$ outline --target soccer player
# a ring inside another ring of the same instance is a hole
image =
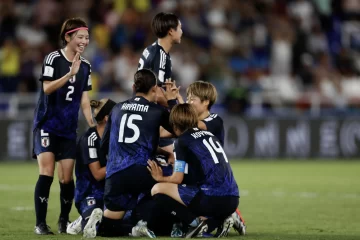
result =
[[[185,238],[195,237],[207,230],[207,224],[195,216],[205,216],[215,218],[223,221],[234,212],[239,202],[239,193],[237,185],[225,153],[218,139],[210,132],[201,130],[197,128],[198,118],[196,111],[190,104],[179,104],[172,109],[170,116],[170,120],[173,130],[178,137],[174,144],[175,162],[174,173],[170,176],[163,176],[161,168],[153,161],[148,161],[149,166],[148,169],[151,173],[154,179],[159,182],[153,187],[151,192],[156,203],[152,210],[153,216],[149,222],[149,227],[157,219],[159,214],[167,213],[176,216],[183,222],[193,228],[188,231]],[[184,178],[184,174],[187,170],[186,163],[196,172],[199,179],[198,184],[190,185],[180,185]]]
[[[67,226],[67,233],[74,235],[79,233],[83,230],[85,238],[93,237],[93,230],[87,226],[93,225],[93,222],[100,221],[102,217],[103,199],[105,182],[106,168],[106,158],[100,151],[100,143],[109,114],[116,103],[110,99],[102,99],[99,101],[91,99],[90,104],[93,109],[95,119],[97,123],[96,127],[90,127],[79,139],[77,145],[76,163],[75,170],[76,177],[75,200],[75,205],[80,214],[79,218]]]
[[[93,126],[90,104],[87,91],[91,90],[91,67],[89,62],[80,56],[84,51],[89,43],[89,36],[87,24],[82,20],[78,18],[73,18],[65,21],[62,26],[60,36],[63,43],[63,48],[56,51],[52,52],[45,57],[40,78],[42,85],[39,100],[36,108],[33,129],[33,133],[34,147],[33,151],[38,161],[40,175],[36,184],[34,198],[35,202],[36,220],[35,234],[45,235],[53,233],[47,225],[46,220],[49,193],[53,178],[55,166],[55,162],[57,162],[60,185],[60,191],[61,211],[58,223],[58,233],[66,233],[66,226],[68,222],[74,195],[73,166],[76,153],[76,132],[78,121],[78,114],[80,106],[89,125]]]
[[[104,201],[106,209],[104,215],[99,231],[114,236],[123,234],[120,218],[122,219],[126,211],[134,209],[137,203],[139,194],[149,192],[155,183],[147,169],[147,160],[154,157],[158,145],[160,125],[168,131],[172,131],[169,122],[169,112],[162,107],[156,104],[157,92],[157,78],[151,70],[147,69],[141,69],[136,72],[134,76],[134,86],[135,96],[123,102],[117,104],[113,109],[106,127],[102,142],[102,146],[109,144],[106,178],[105,183]],[[142,223],[142,236],[155,237],[153,233],[146,228],[146,223]],[[176,99],[176,94],[166,94],[169,99]]]
[[[159,81],[158,83],[160,87],[166,80],[172,78],[172,68],[170,55],[170,51],[174,44],[180,44],[182,35],[182,27],[181,23],[179,19],[175,14],[169,13],[159,12],[153,19],[151,24],[153,33],[155,34],[158,39],[153,44],[149,46],[143,51],[142,55],[139,60],[138,70],[145,68],[150,69],[154,71]],[[173,148],[172,149],[173,139],[161,139],[159,146],[163,149],[169,152],[172,152]],[[157,91],[158,97],[157,102],[165,107],[167,104],[166,99],[163,94],[160,88]]]
[[[216,101],[217,97],[217,92],[215,86],[208,82],[201,81],[196,81],[189,86],[186,91],[187,93],[187,102],[191,104],[196,109],[198,116],[199,124],[198,122],[198,127],[204,130],[206,130],[212,133],[217,137],[223,147],[224,145],[224,130],[223,121],[218,114],[210,113],[211,108]],[[245,235],[246,229],[245,223],[241,215],[240,211],[237,209],[232,215],[234,222],[233,228],[241,235]],[[185,179],[184,183],[193,180],[188,179],[191,178],[192,172],[188,170],[188,174],[185,175]],[[211,229],[210,225],[209,227],[210,231]]]

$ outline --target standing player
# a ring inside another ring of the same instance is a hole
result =
[[[138,70],[145,68],[150,69],[155,73],[159,81],[157,85],[162,86],[167,79],[171,79],[172,75],[172,68],[170,55],[169,53],[174,44],[180,44],[182,35],[181,23],[178,17],[172,13],[168,13],[160,12],[153,18],[152,23],[152,30],[158,39],[152,45],[147,47],[143,52],[139,60]],[[170,139],[160,139],[160,147],[169,152],[172,152],[172,145],[173,141]],[[157,102],[162,105],[166,106],[166,99],[163,94],[160,88],[157,91],[158,97]]]
[[[103,134],[108,117],[112,109],[116,104],[115,102],[109,99],[102,99],[99,101],[93,100],[89,103],[93,109],[95,119],[97,122],[97,127],[90,127],[79,139],[77,145],[76,164],[75,168],[76,180],[75,201],[75,205],[81,215],[78,219],[67,226],[67,233],[72,235],[80,233],[84,228],[84,237],[92,237],[86,234],[93,232],[88,229],[93,223],[93,221],[100,221],[102,217],[103,199],[105,182],[106,168],[106,158],[100,151],[100,146],[101,138]]]
[[[149,161],[149,167],[148,168],[155,180],[159,182],[152,189],[152,194],[156,203],[152,210],[154,217],[149,221],[149,225],[155,222],[159,213],[164,213],[171,214],[180,218],[185,223],[195,228],[187,233],[186,238],[194,237],[206,230],[207,226],[203,221],[199,220],[196,216],[208,216],[223,221],[234,212],[239,202],[239,193],[237,185],[225,153],[220,144],[218,139],[210,132],[197,129],[198,120],[197,113],[191,105],[187,104],[181,104],[174,107],[171,112],[170,119],[174,131],[178,137],[174,144],[175,162],[174,173],[170,176],[163,176],[161,169],[154,161]],[[191,185],[180,185],[184,178],[184,174],[187,170],[186,165],[190,167],[195,171],[198,178],[197,184]]]
[[[147,160],[154,157],[158,145],[160,125],[169,131],[172,131],[169,122],[169,112],[161,106],[155,104],[157,96],[157,79],[154,73],[148,69],[141,69],[136,72],[134,78],[134,84],[135,96],[123,102],[117,104],[113,109],[106,127],[102,143],[102,147],[109,146],[104,198],[105,207],[104,216],[99,231],[114,236],[123,234],[121,221],[126,211],[134,209],[137,203],[139,193],[149,193],[155,182],[147,169]],[[143,236],[155,237],[153,233],[147,229],[146,223],[141,222]],[[171,99],[176,99],[176,93],[165,95]]]
[[[57,162],[60,185],[60,193],[61,211],[58,223],[58,233],[65,233],[74,196],[74,188],[73,173],[74,161],[76,153],[76,133],[79,108],[81,107],[84,115],[89,125],[93,126],[90,104],[87,91],[91,90],[91,67],[88,61],[80,56],[84,51],[89,43],[89,36],[87,24],[82,20],[78,18],[73,18],[65,21],[62,26],[60,36],[65,48],[52,52],[46,56],[42,68],[42,73],[39,79],[42,83],[39,101],[35,110],[34,127],[33,125],[34,154],[37,158],[39,167],[39,177],[35,188],[34,201],[35,199],[36,222],[35,233],[45,235],[53,233],[47,225],[46,220],[48,201],[50,189],[53,179],[55,167],[55,162]]]

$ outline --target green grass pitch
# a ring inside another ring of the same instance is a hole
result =
[[[232,239],[261,240],[265,239],[278,240],[288,239],[295,240],[309,240],[322,239],[327,240],[360,239],[360,161],[306,161],[302,160],[296,161],[274,161],[242,160],[231,162],[241,193],[240,209],[247,224],[247,234],[244,238],[232,231],[228,238]],[[0,240],[21,239],[27,240],[36,239],[81,239],[81,236],[56,235],[52,236],[36,236],[33,232],[35,218],[33,202],[33,192],[38,173],[36,163],[0,163]],[[56,222],[59,212],[59,185],[56,177],[52,186],[47,220],[53,231],[57,230]],[[71,213],[71,220],[75,219],[78,215],[74,206]]]

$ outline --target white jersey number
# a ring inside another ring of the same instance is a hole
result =
[[[69,91],[67,92],[66,97],[67,102],[68,101],[72,101],[72,97],[69,96],[74,92],[74,86],[68,86]]]
[[[228,162],[227,156],[226,155],[223,149],[218,141],[214,142],[212,138],[209,138],[208,142],[205,138],[203,141],[203,144],[206,146],[210,153],[215,163],[215,164],[219,163],[218,157],[216,155],[215,150],[218,153],[222,153],[226,162]],[[216,146],[215,144],[216,142]]]
[[[140,135],[140,131],[137,125],[133,123],[133,121],[140,120],[142,120],[142,116],[137,114],[131,114],[128,118],[128,114],[124,114],[121,119],[120,125],[118,142],[133,143],[137,141]],[[129,129],[133,130],[134,133],[132,137],[125,137],[124,139],[124,133],[125,127]]]

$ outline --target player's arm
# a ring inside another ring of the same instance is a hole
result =
[[[154,179],[158,182],[165,182],[177,184],[181,184],[184,178],[184,172],[186,163],[183,161],[175,160],[175,164],[173,174],[170,176],[163,176],[162,170],[160,166],[154,161],[152,160],[148,160],[148,165],[147,167],[151,174]]]
[[[47,81],[44,77],[43,86],[44,93],[48,95],[52,93],[66,84],[67,81],[75,75],[76,75],[79,69],[81,62],[79,53],[77,53],[74,58],[72,65],[69,72],[59,79],[55,80],[50,79],[48,80]],[[53,67],[45,65],[44,70],[43,76],[51,76],[52,77],[54,71]]]
[[[154,179],[159,182],[168,182],[172,183],[179,184],[183,181],[185,172],[187,167],[186,165],[185,158],[185,151],[182,146],[180,142],[180,139],[177,139],[174,143],[174,150],[175,162],[173,172],[174,173],[170,176],[163,176],[162,170],[160,166],[154,161],[149,160],[148,163],[148,167],[147,167],[151,174]]]
[[[91,109],[90,102],[87,90],[82,93],[81,103],[81,107],[84,115],[86,119],[89,126],[91,127],[95,126],[94,122],[93,121]]]
[[[162,127],[160,125],[160,138],[172,138],[176,136],[174,135]]]
[[[93,176],[97,181],[99,181],[105,178],[106,172],[106,167],[101,167],[99,160],[100,155],[98,151],[98,148],[96,148],[94,135],[91,135],[87,137],[89,138],[83,138],[80,145],[82,153],[84,164],[88,165]]]
[[[106,175],[106,167],[101,167],[99,160],[94,162],[90,163],[89,166],[91,172],[94,178],[98,181],[100,181],[104,179]]]

